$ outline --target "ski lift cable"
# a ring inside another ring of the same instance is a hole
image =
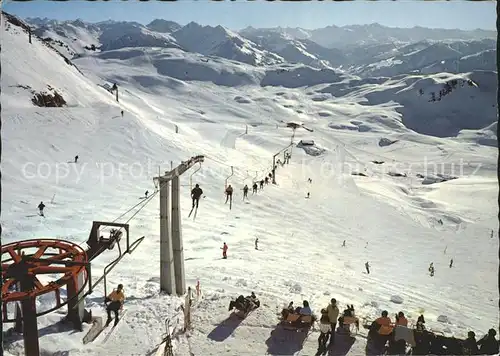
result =
[[[211,157],[205,155],[205,158],[209,159],[220,164],[230,168],[233,167],[233,169],[241,170],[246,171],[248,170],[248,167],[238,166],[231,165],[218,160]],[[261,168],[259,172],[264,172],[270,169],[272,169],[272,165],[271,168],[267,167],[263,169]],[[252,170],[254,169],[249,169]]]
[[[147,198],[136,204],[131,208],[124,213],[122,214],[114,220],[111,222],[115,222],[138,206],[142,204],[142,206],[126,221],[123,223],[127,224],[146,206],[159,191],[159,190],[152,194]],[[81,245],[87,242],[88,238],[79,243],[79,245]],[[123,228],[119,228],[118,231],[119,231]],[[100,230],[105,232],[105,229]],[[160,190],[161,188],[162,185],[160,185]],[[167,183],[163,183],[161,184],[166,184]]]
[[[153,196],[158,192],[158,190],[152,194],[150,197],[146,198],[133,206],[125,212],[112,221],[112,223],[114,223],[124,216],[130,212],[138,206],[142,204],[147,203],[147,200],[151,198]],[[101,231],[106,231],[111,228],[109,227],[105,227],[102,229],[99,230]]]
[[[111,222],[115,222],[130,212],[137,207],[140,206],[138,210],[125,222],[125,224],[129,223],[144,207],[159,193],[162,188],[163,184],[168,184],[166,182],[159,185],[158,189],[151,195],[140,202],[134,205]],[[232,166],[225,163],[216,159],[206,156],[204,157],[222,165],[238,169],[244,169],[237,166]],[[268,171],[269,167],[264,168],[259,171],[255,171],[262,173]],[[86,239],[79,244],[80,245],[86,243],[88,239]],[[248,172],[245,166],[244,171]],[[122,228],[118,229],[119,232]]]

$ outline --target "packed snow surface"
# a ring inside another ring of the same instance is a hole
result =
[[[422,135],[405,127],[397,101],[373,100],[389,87],[410,104],[412,95],[399,91],[411,84],[396,80],[384,85],[366,83],[342,96],[343,77],[331,75],[330,89],[302,78],[292,86],[290,74],[280,81],[264,69],[215,57],[206,63],[198,55],[177,49],[126,49],[104,52],[75,60],[76,69],[37,38],[28,46],[25,32],[12,25],[2,38],[2,137],[2,243],[34,238],[58,238],[85,245],[93,220],[112,221],[138,203],[146,190],[154,194],[153,177],[196,155],[205,155],[205,162],[182,175],[181,200],[182,227],[187,285],[194,287],[199,280],[203,292],[192,313],[192,331],[174,338],[175,355],[198,355],[315,354],[317,330],[302,343],[276,329],[277,313],[285,303],[308,300],[316,314],[334,296],[342,311],[348,303],[355,306],[358,317],[374,320],[385,308],[391,316],[402,309],[412,322],[423,312],[429,328],[462,338],[471,329],[480,337],[499,322],[496,300],[498,238],[489,236],[497,227],[496,149],[480,140],[495,141],[493,120],[480,127],[472,127],[451,138]],[[60,323],[64,309],[37,319],[43,355],[152,355],[163,338],[166,320],[183,323],[178,311],[184,298],[160,294],[159,196],[155,194],[130,221],[131,240],[145,235],[143,243],[108,275],[108,290],[121,282],[125,287],[127,313],[106,343],[81,344],[86,331],[76,332]],[[276,185],[269,184],[243,202],[241,189],[271,172],[272,156],[289,144],[292,132],[284,123],[298,120],[314,132],[297,129],[293,141],[313,140],[318,149],[313,154],[293,145],[291,163],[277,168]],[[239,324],[229,319],[228,302],[254,290],[263,305]],[[32,92],[47,90],[47,84],[62,94],[69,104],[62,108],[42,108],[31,105]],[[195,220],[187,217],[191,206],[190,179],[205,191]],[[85,302],[95,315],[104,315],[102,283]],[[23,338],[15,334],[4,341],[5,355],[23,355]],[[92,264],[94,279],[117,254],[116,250],[103,252]],[[365,340],[362,333],[339,354],[356,355],[363,353]],[[231,211],[224,201],[225,180],[236,188]],[[101,85],[118,83],[119,102]],[[441,176],[457,178],[425,185],[423,180]],[[221,259],[222,242],[229,244],[228,260]],[[37,215],[39,201],[46,203],[45,218]],[[39,298],[38,308],[46,308],[51,298]],[[432,261],[436,269],[432,278],[426,269]],[[169,64],[184,68],[174,76]],[[137,209],[117,220],[125,223]],[[372,270],[368,276],[363,266],[368,260]],[[414,101],[412,109],[431,103]],[[259,238],[259,250],[254,249],[254,239]],[[78,163],[67,163],[79,154]],[[413,97],[420,101],[417,87]],[[439,80],[430,76],[432,86]],[[447,266],[453,257],[453,269]]]

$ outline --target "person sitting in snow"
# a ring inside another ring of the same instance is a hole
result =
[[[417,320],[416,329],[418,331],[422,331],[426,330],[425,325],[425,320],[423,315],[420,315]]]
[[[395,325],[399,325],[407,327],[408,325],[408,321],[403,312],[401,310],[395,317]]]
[[[288,307],[287,308],[283,308],[281,314],[283,319],[286,320],[288,316],[290,313],[294,313],[295,309],[294,308],[293,301],[291,301],[288,305]]]
[[[496,333],[495,329],[491,329],[487,332],[489,333],[476,343],[480,346],[479,353],[479,354],[490,355],[494,355],[499,353],[499,341],[495,339]]]
[[[241,295],[235,300],[230,301],[229,307],[228,310],[231,311],[234,309],[242,311],[245,313],[249,312],[249,311],[257,308],[260,307],[260,302],[257,298],[254,292],[252,292],[250,296],[245,297]]]
[[[474,332],[469,330],[467,339],[464,341],[463,346],[463,354],[466,355],[477,355],[479,354],[479,350],[477,345],[476,336]]]
[[[375,320],[376,323],[381,326],[390,326],[391,324],[391,320],[388,316],[388,313],[385,309],[383,312],[382,310],[381,316]]]
[[[303,301],[303,305],[304,306],[295,308],[294,312],[295,314],[299,314],[304,316],[308,316],[312,315],[312,311],[307,300],[305,300]]]

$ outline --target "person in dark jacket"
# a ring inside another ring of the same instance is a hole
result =
[[[45,207],[44,202],[43,204],[43,200],[38,206],[39,212],[39,214],[43,216],[44,215],[43,210]]]
[[[225,203],[229,202],[227,201],[229,200],[231,204],[232,202],[233,189],[230,183],[226,189],[225,188],[226,199]]]
[[[194,209],[195,205],[197,209],[198,207],[200,198],[203,193],[203,191],[199,186],[199,184],[197,184],[196,183],[195,188],[193,188],[191,192],[192,202],[192,206]]]
[[[251,194],[256,194],[257,192],[258,186],[257,182],[254,182],[252,187],[253,189],[253,193]]]
[[[492,355],[494,355],[499,353],[499,343],[497,339],[496,341],[495,335],[496,337],[496,332],[494,329],[490,329],[487,335],[477,342],[477,345],[480,345],[479,354]]]
[[[245,185],[243,189],[243,199],[248,198],[248,193],[249,189],[248,185]]]
[[[476,336],[474,332],[469,330],[467,339],[464,342],[463,347],[464,355],[478,355],[479,353],[477,342],[475,336]]]

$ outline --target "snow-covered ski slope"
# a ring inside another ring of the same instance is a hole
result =
[[[462,337],[471,329],[481,336],[498,322],[496,282],[498,238],[490,238],[490,230],[497,230],[496,148],[459,139],[446,139],[417,134],[403,127],[396,103],[362,106],[363,96],[333,97],[318,93],[321,87],[289,89],[280,87],[251,85],[233,87],[163,76],[154,69],[152,59],[141,55],[131,62],[90,57],[75,61],[84,76],[36,38],[28,46],[27,35],[13,25],[2,37],[2,110],[3,123],[2,192],[2,243],[33,238],[59,238],[84,244],[93,220],[112,221],[137,203],[146,190],[154,193],[153,176],[194,155],[203,154],[207,160],[193,178],[205,192],[195,221],[186,217],[190,209],[189,178],[195,167],[182,176],[182,216],[186,277],[190,287],[200,281],[204,297],[193,311],[191,338],[182,335],[174,341],[177,355],[198,355],[315,354],[317,331],[302,341],[276,330],[276,313],[286,302],[308,300],[316,313],[334,296],[342,308],[353,303],[359,317],[374,318],[385,308],[392,314],[402,310],[413,320],[423,311],[429,328]],[[106,343],[81,344],[85,332],[75,332],[57,323],[63,316],[58,312],[39,318],[40,343],[45,355],[148,355],[155,351],[164,333],[164,319],[170,317],[174,323],[182,298],[159,295],[159,207],[157,194],[129,224],[132,237],[147,236],[137,250],[124,258],[108,277],[109,288],[123,282],[129,311]],[[302,121],[315,132],[297,131],[294,142],[309,138],[326,151],[315,157],[294,146],[291,163],[277,170],[277,185],[269,185],[243,204],[241,187],[270,172],[272,155],[290,143],[291,131],[283,126],[289,120]],[[254,291],[264,305],[237,325],[227,320],[229,299]],[[42,90],[49,84],[64,96],[69,105],[63,108],[32,107],[30,93],[16,84]],[[358,336],[353,345],[340,344],[334,354],[360,355],[364,350],[364,337]],[[95,315],[104,314],[102,285],[86,302]],[[233,166],[235,175],[227,181],[235,187],[233,210],[224,204],[223,185]],[[3,343],[7,355],[23,355],[22,338],[16,336]],[[117,253],[109,250],[92,263],[95,277]],[[119,83],[120,103],[99,85],[107,81]],[[438,173],[453,175],[459,179],[423,185],[433,180]],[[45,218],[35,216],[39,201],[46,203]],[[228,243],[228,260],[221,260],[221,243]],[[258,78],[251,66],[239,65],[251,78]],[[381,137],[399,141],[388,146],[378,146]],[[50,297],[38,301],[39,311],[47,307]],[[426,270],[432,261],[437,271],[431,278]],[[449,323],[437,322],[439,315],[447,315]],[[216,63],[206,76],[219,74]],[[391,302],[392,296],[402,297],[402,305]],[[369,276],[363,269],[368,260],[372,268]],[[389,173],[406,173],[408,177],[393,177]],[[259,250],[254,250],[254,238],[259,237]],[[77,154],[80,158],[77,164],[68,163]],[[367,177],[351,175],[352,171],[364,173]],[[455,266],[447,268],[452,257]],[[127,221],[132,212],[119,220]],[[377,166],[373,160],[386,162]]]

